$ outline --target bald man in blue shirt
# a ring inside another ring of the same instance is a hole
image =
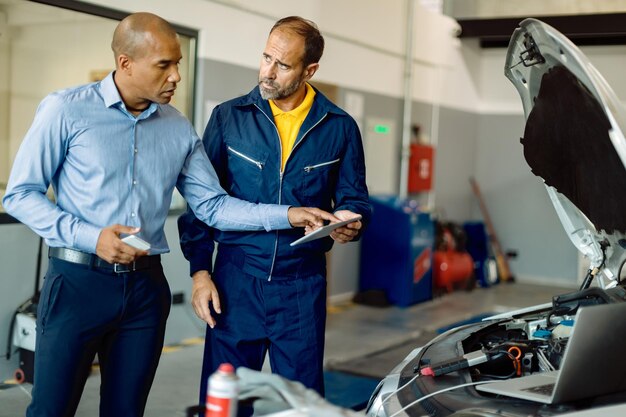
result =
[[[169,313],[171,293],[160,263],[160,255],[169,251],[163,228],[175,186],[180,191],[197,217],[211,226],[225,230],[271,230],[321,225],[323,220],[338,220],[333,216],[319,209],[248,203],[228,196],[221,187],[200,140],[188,120],[169,104],[180,78],[178,64],[182,58],[178,35],[164,19],[149,13],[136,13],[123,20],[115,30],[112,45],[117,69],[100,82],[53,93],[43,100],[16,156],[3,203],[5,210],[43,237],[50,248],[50,260],[38,306],[33,397],[26,414],[30,417],[74,416],[93,358],[98,354],[101,373],[100,417],[142,417],[163,344],[166,320]],[[136,234],[151,245],[149,252],[125,244],[121,239],[125,234]],[[53,203],[45,195],[50,184],[57,199]]]

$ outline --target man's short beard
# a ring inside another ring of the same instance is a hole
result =
[[[302,78],[289,85],[284,88],[278,88],[272,91],[268,91],[264,90],[262,83],[268,80],[263,79],[259,81],[259,86],[261,97],[265,100],[281,100],[287,98],[295,93],[300,87],[304,81]],[[273,80],[270,84],[274,85]]]

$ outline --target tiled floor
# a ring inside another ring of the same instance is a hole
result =
[[[501,284],[488,289],[479,289],[469,292],[457,292],[406,308],[391,307],[385,308],[370,307],[348,303],[329,308],[326,341],[326,361],[340,361],[358,357],[374,351],[397,345],[418,335],[425,330],[435,330],[451,323],[462,321],[485,312],[502,312],[550,301],[553,294],[569,292],[573,289],[521,284]],[[146,411],[145,417],[166,417],[185,416],[185,408],[196,403],[202,351],[201,339],[163,354],[155,382],[151,392]],[[25,385],[0,391],[0,417],[22,417],[29,400],[31,385]],[[99,379],[96,374],[89,378],[76,417],[97,417]]]

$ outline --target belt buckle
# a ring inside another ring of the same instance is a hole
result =
[[[136,265],[134,260],[133,262],[129,264],[125,264],[115,263],[113,268],[115,273],[123,273],[134,272],[136,269]]]

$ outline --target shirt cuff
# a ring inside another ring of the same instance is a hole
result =
[[[288,216],[288,211],[291,206],[283,205],[266,205],[266,209],[264,225],[266,231],[277,230],[291,229],[292,227],[289,221]]]
[[[82,223],[77,231],[73,249],[74,249],[89,253],[96,254],[96,248],[99,237],[101,232],[101,228],[87,223]]]

